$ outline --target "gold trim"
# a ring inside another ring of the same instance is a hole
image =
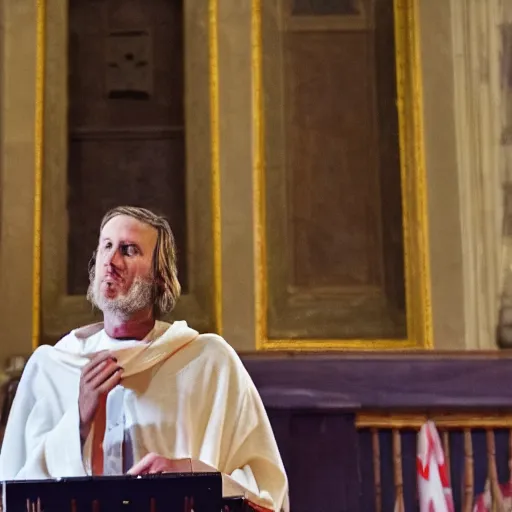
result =
[[[388,429],[420,429],[423,424],[429,420],[433,421],[438,428],[449,429],[477,429],[512,428],[512,414],[485,414],[481,415],[477,413],[449,414],[436,414],[432,415],[418,414],[399,414],[383,415],[368,413],[362,413],[357,415],[356,420],[356,428],[361,429],[365,428]]]
[[[427,195],[424,144],[423,97],[420,46],[419,9],[418,0],[395,0],[395,29],[396,61],[401,168],[403,220],[408,338],[423,348],[433,349],[433,338],[431,318],[431,297],[429,255]]]
[[[265,151],[264,132],[262,62],[262,35],[261,0],[252,0],[251,9],[251,53],[252,87],[253,139],[253,190],[254,198],[253,202],[254,232],[255,288],[256,350],[265,348],[267,328],[267,300],[266,285],[267,281],[266,262],[266,213],[264,205],[265,177]]]
[[[36,7],[36,73],[35,96],[35,151],[34,184],[34,220],[33,257],[33,285],[32,330],[32,349],[34,350],[39,346],[41,322],[41,260],[42,216],[42,183],[44,159],[43,149],[44,129],[44,87],[45,57],[45,23],[46,9],[45,0],[37,0]]]
[[[220,144],[219,121],[219,76],[218,53],[218,0],[209,0],[208,8],[209,20],[209,62],[210,94],[211,134],[212,180],[212,209],[213,231],[213,271],[214,287],[213,291],[215,330],[218,334],[222,335],[222,260],[221,233],[221,200],[220,177]]]
[[[329,351],[350,350],[361,351],[390,350],[394,351],[411,350],[415,351],[422,348],[417,345],[414,341],[406,340],[374,339],[376,340],[360,339],[348,339],[344,340],[336,339],[296,339],[292,340],[288,339],[265,339],[264,345],[257,346],[257,348],[272,351],[290,350],[299,351]]]
[[[404,246],[407,315],[407,339],[393,340],[360,340],[268,339],[267,312],[268,300],[266,263],[265,160],[265,148],[262,67],[262,0],[252,0],[252,72],[254,152],[253,173],[255,250],[255,275],[256,349],[261,350],[380,350],[433,349],[433,337],[431,319],[431,301],[427,206],[427,193],[425,175],[421,63],[419,41],[419,9],[417,0],[394,0],[398,107],[400,143]]]

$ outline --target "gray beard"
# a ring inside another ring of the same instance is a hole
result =
[[[101,280],[91,274],[90,284],[87,293],[87,298],[92,305],[104,313],[110,313],[123,318],[132,316],[134,314],[151,306],[154,298],[153,293],[154,285],[153,280],[137,277],[126,294],[119,295],[115,298],[106,298],[101,292]]]

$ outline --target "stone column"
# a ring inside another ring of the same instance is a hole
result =
[[[0,61],[2,65],[0,94],[1,142],[0,165],[1,219],[0,242],[0,288],[2,296],[0,302],[0,369],[7,355],[20,354],[30,354],[32,347],[32,310],[33,244],[35,138],[36,43],[36,0],[1,0],[0,5],[3,27]]]
[[[455,99],[460,215],[462,238],[462,267],[464,279],[463,294],[466,331],[466,349],[491,349],[496,347],[496,327],[498,315],[501,267],[500,258],[502,219],[502,160],[500,154],[500,110],[501,106],[500,85],[500,0],[451,0],[455,79],[454,85]]]
[[[252,166],[253,160],[253,124],[251,42],[251,0],[218,0],[218,51],[219,107],[220,175],[221,247],[222,261],[221,270],[223,336],[239,351],[249,351],[255,349],[255,320],[253,202]]]

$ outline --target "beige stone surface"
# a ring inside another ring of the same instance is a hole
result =
[[[0,261],[0,324],[2,328],[0,339],[0,357],[31,351],[33,232],[36,12],[35,0],[1,0],[2,25],[0,114],[1,118]],[[451,4],[444,0],[421,0],[420,5],[426,163],[428,184],[434,344],[436,348],[463,349],[474,346],[469,340],[465,323],[468,307],[464,300],[465,276],[472,268],[465,266],[460,197],[461,192],[457,140],[457,124],[460,120],[454,96],[455,78],[452,15]],[[252,164],[253,154],[250,27],[250,3],[237,0],[220,0],[218,13],[220,156],[222,259],[222,306],[223,334],[238,350],[250,350],[255,347],[254,290],[254,247],[252,189]],[[190,140],[187,151],[196,154],[196,169],[210,166],[210,147],[198,147]],[[204,95],[188,99],[187,116],[198,102],[205,108]],[[204,134],[208,127],[208,119],[195,120],[195,129]],[[194,72],[193,61],[188,60],[187,72]],[[206,92],[206,86],[196,90]]]
[[[428,207],[430,238],[430,257],[434,342],[435,348],[463,349],[465,345],[461,230],[459,211],[459,188],[457,172],[456,131],[454,102],[453,59],[450,3],[445,1],[421,1],[420,17],[422,73],[423,77],[425,150],[428,190]]]
[[[3,41],[2,39],[0,60],[2,64],[0,98],[1,132],[1,144],[0,165],[1,169],[0,254],[0,289],[1,293],[0,308],[0,369],[8,355],[30,352],[32,332],[33,211],[35,148],[35,99],[36,19],[35,0],[5,0],[0,3]]]

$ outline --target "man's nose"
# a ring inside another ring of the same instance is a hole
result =
[[[121,254],[119,248],[113,248],[112,250],[107,257],[105,261],[105,266],[112,265],[115,267],[121,267],[123,263],[123,259]]]

